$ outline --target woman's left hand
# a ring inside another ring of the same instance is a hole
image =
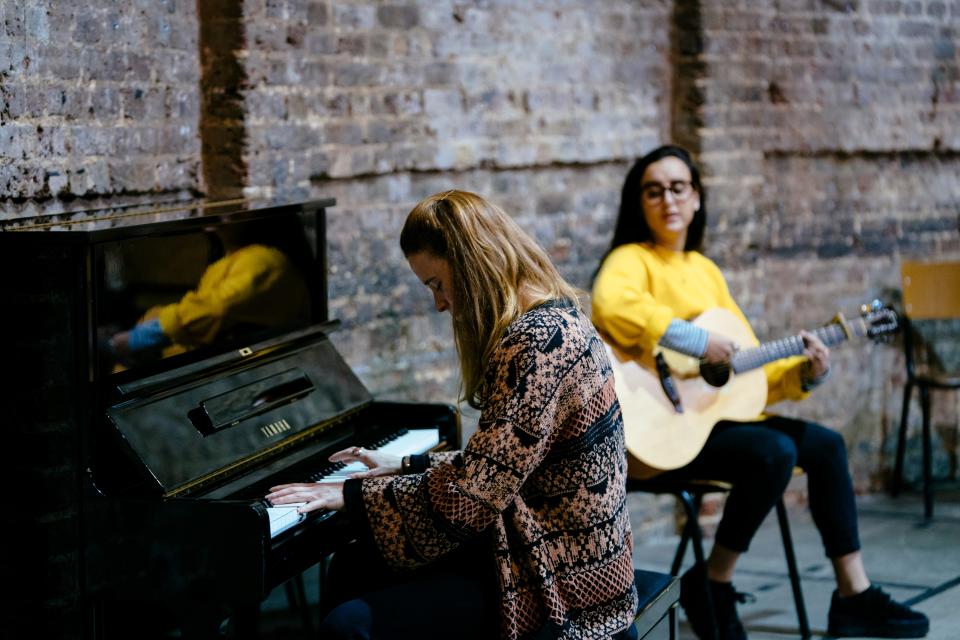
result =
[[[806,331],[801,331],[800,334],[804,342],[804,354],[809,360],[811,364],[811,376],[815,379],[821,378],[829,371],[830,367],[829,348],[815,335]]]
[[[294,483],[275,486],[270,488],[270,493],[266,495],[266,499],[274,505],[279,505],[291,503],[306,502],[297,512],[304,513],[320,509],[334,510],[338,511],[344,509],[343,483]]]
[[[352,473],[349,477],[359,479],[399,474],[401,470],[402,457],[386,454],[379,451],[354,446],[334,453],[328,458],[332,462],[341,462],[347,464],[354,462],[359,462],[367,467],[367,470]]]

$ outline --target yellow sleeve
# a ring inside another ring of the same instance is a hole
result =
[[[647,285],[649,274],[647,266],[634,247],[622,246],[612,251],[605,259],[594,283],[592,294],[592,320],[599,331],[620,347],[629,352],[650,354],[676,315],[671,307],[656,300],[650,292]]]
[[[798,401],[804,399],[810,395],[809,391],[803,391],[802,384],[802,370],[807,359],[803,356],[795,356],[775,361],[763,366],[768,382],[768,391],[767,406],[786,400]]]
[[[196,289],[187,293],[179,302],[165,306],[160,310],[159,317],[161,329],[173,342],[189,346],[209,344],[215,340],[219,331],[234,320],[232,315],[248,301],[256,298],[270,289],[286,270],[287,259],[281,252],[264,246],[250,245],[211,264],[204,273]]]

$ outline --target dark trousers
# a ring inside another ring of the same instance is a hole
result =
[[[498,592],[492,572],[492,560],[488,545],[477,543],[466,546],[420,570],[404,575],[390,571],[375,548],[361,543],[354,543],[333,555],[326,583],[334,594],[325,604],[328,611],[321,626],[320,637],[326,640],[422,640],[460,638],[471,640],[494,640],[499,637],[500,616]],[[557,633],[546,627],[531,636],[528,640],[553,640]],[[615,640],[634,640],[638,635],[632,626],[616,636]]]
[[[467,638],[480,640],[498,637],[499,613],[490,552],[475,545],[463,548],[415,572],[398,574],[388,568],[374,547],[355,542],[333,556],[326,583],[333,598],[325,603],[329,610],[321,626],[320,638],[334,640]]]
[[[809,507],[829,558],[835,558],[860,549],[855,501],[844,441],[839,434],[819,424],[775,416],[759,422],[744,423],[724,421],[717,424],[699,455],[687,466],[657,476],[665,480],[698,478],[727,481],[733,485],[726,502],[722,519],[716,534],[716,542],[733,551],[745,552],[763,520],[782,495],[796,465],[805,470],[808,480]]]

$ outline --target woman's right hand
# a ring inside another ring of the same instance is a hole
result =
[[[717,333],[710,332],[705,353],[703,359],[710,363],[715,364],[729,362],[733,356],[739,349],[739,345],[733,340]]]
[[[358,461],[367,466],[368,470],[352,473],[350,477],[358,479],[400,474],[402,458],[361,447],[350,447],[332,454],[329,459],[332,462],[339,462],[348,463]]]
[[[110,348],[116,360],[127,363],[131,355],[129,344],[130,331],[122,331],[112,336],[108,342]]]

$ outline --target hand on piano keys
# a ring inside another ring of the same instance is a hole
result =
[[[320,478],[311,478],[318,483],[341,482],[353,478],[357,479],[400,474],[403,456],[428,452],[440,443],[437,430],[425,429],[418,430],[405,430],[393,435],[389,439],[378,442],[373,448],[350,447],[332,454],[329,458],[330,462],[344,465]]]
[[[320,509],[337,511],[344,508],[343,487],[343,482],[326,484],[312,482],[310,483],[296,483],[279,485],[271,488],[269,493],[265,497],[273,506],[280,506],[295,503],[306,503],[296,508],[298,513],[305,513]]]
[[[355,446],[344,449],[333,454],[328,458],[332,462],[344,463],[344,467],[338,470],[336,476],[341,481],[347,478],[364,478],[398,474],[401,470],[402,456],[394,455],[381,449],[369,449]]]
[[[402,431],[387,441],[377,444],[377,448],[349,447],[333,454],[328,458],[331,462],[345,465],[330,473],[325,473],[311,482],[288,483],[271,487],[265,499],[275,506],[301,502],[307,503],[297,508],[297,513],[305,513],[319,509],[340,510],[344,508],[343,483],[348,478],[363,478],[398,474],[401,470],[401,462],[404,455],[428,451],[439,443],[438,431],[429,429]]]

